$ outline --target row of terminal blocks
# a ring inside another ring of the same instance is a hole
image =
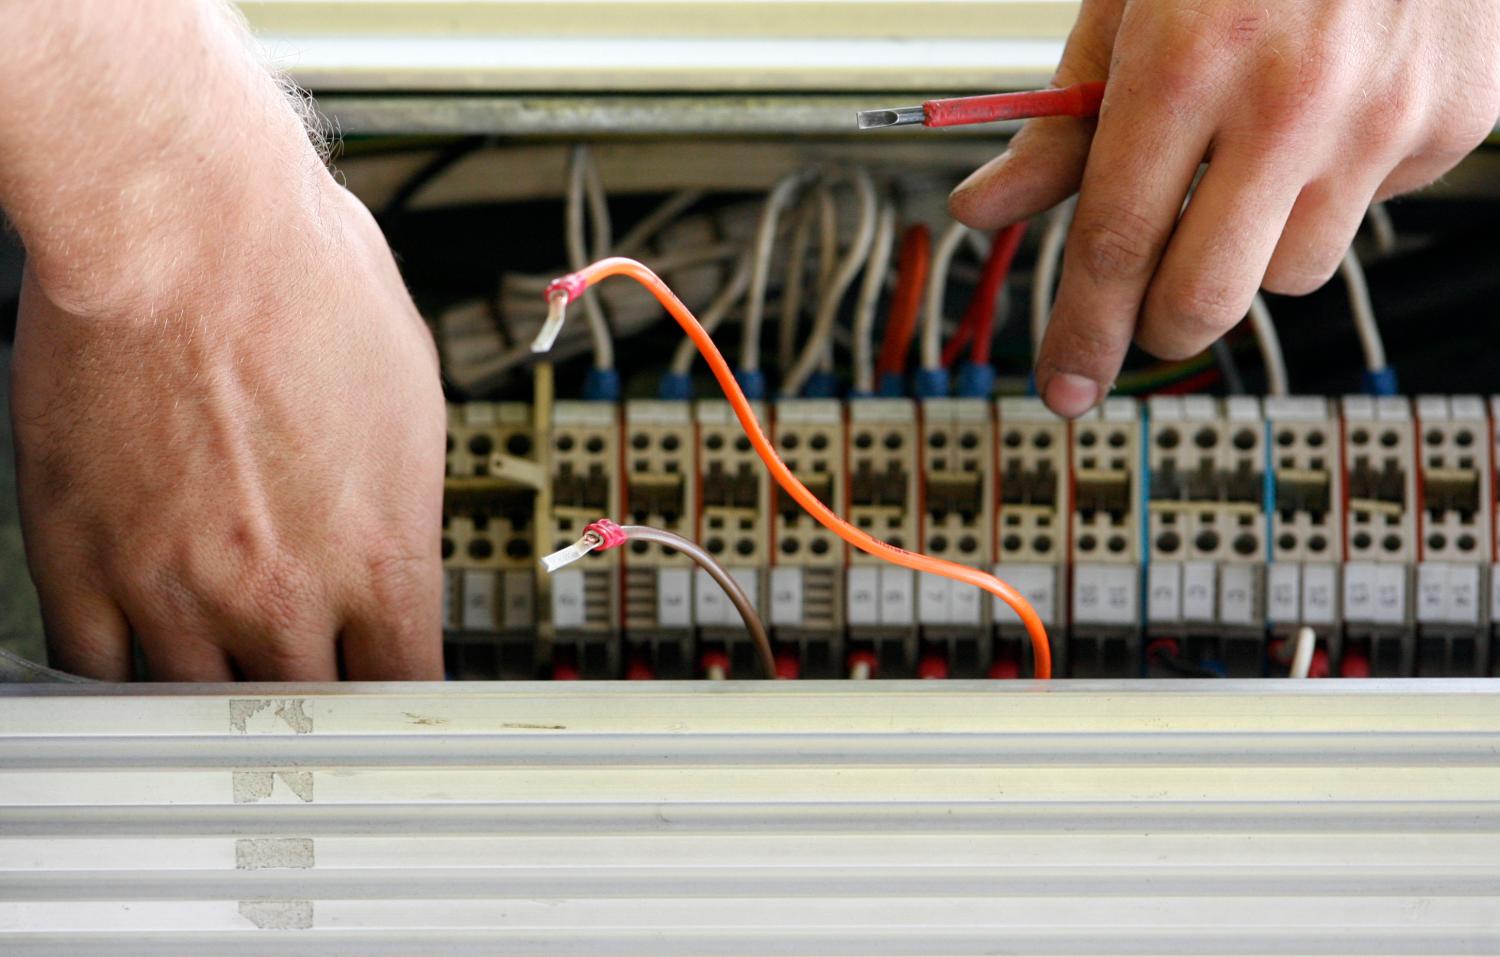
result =
[[[994,572],[1026,594],[1048,627],[1057,676],[1221,675],[1249,677],[1285,673],[1283,643],[1304,624],[1318,635],[1314,672],[1334,676],[1490,675],[1500,662],[1500,576],[1496,569],[1496,452],[1500,397],[1369,398],[1161,396],[1142,401],[1114,397],[1079,421],[1058,420],[1035,400],[785,400],[754,410],[789,469],[837,513],[890,544]],[[643,543],[593,556],[543,581],[537,577],[537,554],[578,538],[588,523],[602,517],[667,529],[702,543],[747,590],[770,626],[785,675],[1016,676],[1030,673],[1030,649],[1015,613],[975,587],[896,567],[849,547],[776,488],[727,402],[626,401],[623,405],[558,401],[546,436],[535,435],[529,406],[479,403],[451,407],[445,528],[446,620],[455,673],[476,677],[754,677],[756,661],[735,611],[715,584],[683,555]],[[543,494],[488,481],[516,459],[531,462]]]

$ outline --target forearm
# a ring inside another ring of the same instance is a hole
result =
[[[317,209],[316,194],[327,178],[297,115],[220,0],[61,0],[46,3],[0,0],[0,20],[8,23],[8,51],[0,65],[0,203],[26,247],[31,268],[49,297],[70,310],[92,315],[155,312],[167,298],[223,268],[218,253],[230,239],[238,250],[272,248],[288,240],[278,209]],[[243,273],[253,274],[253,263],[240,263]]]

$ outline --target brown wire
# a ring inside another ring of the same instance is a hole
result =
[[[626,540],[652,542],[683,553],[711,576],[724,591],[739,613],[758,653],[766,678],[776,678],[776,665],[773,650],[765,627],[749,598],[736,580],[700,545],[677,534],[649,526],[635,525],[622,525]]]

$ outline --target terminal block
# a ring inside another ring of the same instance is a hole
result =
[[[1412,569],[1417,557],[1416,517],[1420,507],[1416,495],[1416,463],[1414,457],[1414,424],[1410,404],[1404,397],[1346,397],[1342,402],[1345,485],[1345,563],[1343,567],[1342,610],[1347,643],[1344,650],[1368,657],[1370,673],[1377,676],[1410,676],[1415,670],[1415,641],[1413,637]]]
[[[1340,589],[1343,541],[1343,475],[1339,419],[1329,401],[1319,397],[1270,397],[1264,400],[1271,478],[1268,507],[1270,524],[1265,594],[1268,629],[1280,640],[1290,640],[1301,626],[1311,627],[1330,660],[1338,661],[1341,646]]]
[[[923,549],[926,554],[986,570],[992,566],[995,498],[992,409],[984,399],[925,399],[920,408],[920,458],[923,477]],[[926,655],[946,657],[950,673],[959,676],[986,672],[992,650],[986,638],[990,622],[989,605],[978,588],[926,573],[917,579],[917,614]],[[916,662],[881,661],[881,674],[910,674]]]
[[[772,564],[768,586],[769,621],[778,644],[797,657],[800,671],[815,673],[842,660],[843,588],[848,549],[841,538],[821,525],[779,487],[773,489],[775,505],[771,514]],[[786,466],[820,499],[841,516],[846,510],[845,433],[842,403],[829,399],[786,399],[776,403],[774,441]]]
[[[1258,400],[1244,397],[1221,401],[1202,396],[1161,396],[1149,400],[1149,561],[1146,617],[1153,643],[1147,664],[1153,673],[1173,674],[1181,661],[1192,664],[1187,673],[1218,673],[1242,676],[1258,676],[1263,666],[1264,620],[1260,598],[1266,533],[1264,508],[1264,425]]]
[[[1422,503],[1416,520],[1419,534],[1414,607],[1417,630],[1416,673],[1422,676],[1476,676],[1489,674],[1490,652],[1486,583],[1492,552],[1492,472],[1489,420],[1484,401],[1477,396],[1423,396],[1416,399],[1417,471]]]
[[[1143,553],[1140,540],[1141,457],[1140,410],[1136,400],[1111,397],[1072,424],[1071,456],[1074,493],[1071,520],[1071,555],[1073,570],[1071,598],[1072,638],[1069,651],[1072,675],[1079,677],[1132,677],[1140,672],[1140,578]]]
[[[534,492],[495,479],[491,463],[497,453],[523,458],[535,455],[529,408],[521,403],[470,403],[448,406],[447,454],[441,551],[444,570],[444,612],[445,654],[449,673],[456,677],[533,677],[535,672],[535,577]]]
[[[769,531],[770,479],[727,401],[705,400],[694,403],[694,419],[698,434],[698,496],[700,503],[697,540],[729,570],[764,616],[764,572],[770,560]],[[700,655],[707,652],[727,654],[731,674],[752,674],[755,670],[755,659],[736,612],[717,585],[702,570],[694,570],[694,620],[699,629]],[[753,402],[754,413],[763,424],[768,422],[766,405]]]
[[[632,400],[625,404],[622,452],[625,466],[625,513],[631,523],[648,525],[692,539],[696,536],[698,483],[697,438],[689,404],[678,401]],[[694,565],[686,556],[658,545],[634,541],[624,556],[624,620],[627,633],[627,673],[667,679],[694,676],[692,584]]]
[[[550,479],[552,490],[552,530],[556,541],[577,540],[586,525],[602,517],[619,514],[622,501],[618,406],[602,402],[562,401],[553,407]],[[570,670],[583,677],[614,677],[620,673],[620,552],[612,550],[591,555],[574,567],[550,575],[552,624],[554,629],[554,667]]]
[[[849,520],[873,536],[901,548],[919,548],[918,446],[917,407],[911,400],[898,398],[864,398],[849,402],[848,481]],[[916,573],[857,550],[851,550],[846,575],[845,606],[849,645],[888,660],[911,660],[916,654]]]
[[[1023,592],[1051,633],[1054,671],[1067,674],[1067,643],[1061,639],[1066,627],[1065,568],[1067,549],[1067,526],[1071,510],[1068,424],[1048,410],[1038,398],[1001,398],[996,405],[996,446],[998,490],[994,539],[997,546],[995,573]],[[998,637],[991,669],[992,674],[1029,673],[1030,647],[1018,616],[1004,603],[994,598],[990,606]]]

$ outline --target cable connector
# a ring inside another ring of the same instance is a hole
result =
[[[541,558],[541,564],[549,574],[580,560],[592,552],[607,550],[617,547],[626,541],[626,534],[619,525],[608,519],[601,519],[586,526],[584,533],[576,542]]]
[[[1362,384],[1366,393],[1375,396],[1390,396],[1399,394],[1399,388],[1395,370],[1388,366],[1379,369],[1367,370],[1362,374]]]
[[[564,323],[568,304],[581,296],[587,287],[587,282],[581,274],[574,273],[552,280],[545,288],[544,296],[549,305],[548,314],[533,341],[531,347],[532,353],[546,353],[552,349]]]

